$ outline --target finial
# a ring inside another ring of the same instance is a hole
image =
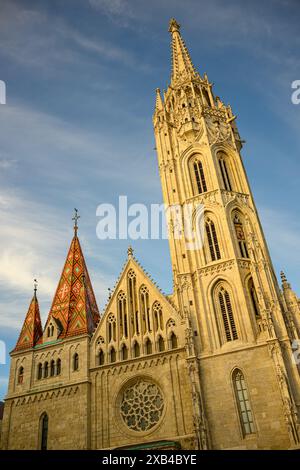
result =
[[[129,245],[127,252],[128,258],[131,258],[133,255],[133,248],[130,246]]]
[[[156,88],[156,95],[155,110],[159,111],[163,110],[163,104],[160,92],[160,89],[158,88]]]
[[[74,220],[74,235],[77,236],[78,226],[78,220],[80,217],[78,214],[78,209],[74,208],[74,217],[71,219]]]
[[[34,297],[36,300],[36,295],[37,291],[38,283],[37,279],[34,279]]]
[[[282,282],[287,282],[287,279],[285,274],[282,270],[280,273],[280,274]]]
[[[180,29],[180,25],[176,20],[175,18],[171,18],[169,25],[169,32],[172,33],[175,31],[179,31]]]
[[[291,289],[291,285],[290,284],[287,280],[285,273],[282,270],[280,273],[282,284],[283,289]]]

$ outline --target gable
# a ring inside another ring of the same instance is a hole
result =
[[[180,327],[185,322],[171,302],[159,289],[144,271],[134,258],[130,257],[105,308],[104,313],[93,336],[91,349],[96,357],[101,350],[105,358],[105,363],[118,361],[156,352],[171,349],[171,336],[176,335],[172,346],[184,347],[184,328]],[[125,353],[127,357],[122,357]]]

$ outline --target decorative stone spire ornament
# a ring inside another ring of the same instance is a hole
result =
[[[287,280],[285,273],[282,271],[281,270],[280,275],[283,289],[287,289],[291,287]]]
[[[172,36],[172,41],[171,45],[172,51],[172,74],[171,81],[174,82],[178,81],[181,78],[185,78],[197,75],[195,68],[193,64],[187,48],[181,36],[180,31],[180,24],[173,18],[171,18],[169,26],[169,31]]]

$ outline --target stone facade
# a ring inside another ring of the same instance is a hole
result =
[[[17,345],[11,356],[11,370],[2,428],[2,449],[83,449],[134,448],[143,444],[161,447],[191,449],[285,449],[299,447],[300,377],[293,356],[292,345],[300,339],[300,302],[282,272],[282,290],[278,285],[240,153],[242,144],[231,108],[214,95],[207,75],[201,76],[195,71],[176,20],[171,21],[173,71],[170,85],[163,98],[157,89],[153,121],[164,202],[173,209],[167,217],[174,286],[172,296],[164,295],[138,262],[129,247],[127,260],[100,319],[77,235],[77,213],[75,217],[75,232],[51,310],[43,332],[41,332],[37,298],[33,298]],[[187,241],[180,210],[190,207],[194,233],[203,224],[197,239]]]

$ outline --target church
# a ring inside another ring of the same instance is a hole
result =
[[[103,311],[100,315],[79,238],[76,212],[74,219],[74,233],[46,323],[41,323],[36,287],[16,345],[12,352],[9,384],[5,401],[1,440],[2,449],[196,449],[294,449],[300,447],[300,375],[293,353],[293,345],[300,335],[300,301],[282,272],[280,285],[277,280],[241,156],[242,143],[232,109],[214,94],[211,81],[195,69],[176,20],[172,19],[168,28],[171,36],[172,68],[170,85],[163,95],[157,88],[153,121],[160,176],[164,201],[167,206],[192,207],[194,224],[198,224],[197,207],[203,206],[203,244],[191,250],[186,245],[184,237],[175,236],[175,227],[171,220],[168,226],[173,278],[173,293],[165,296],[144,270],[129,246],[125,264]]]

